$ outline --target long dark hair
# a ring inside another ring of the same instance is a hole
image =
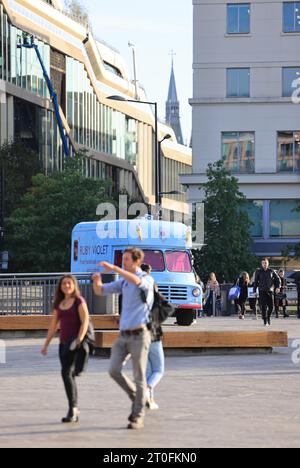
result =
[[[73,294],[72,297],[77,298],[80,296],[80,291],[77,279],[72,275],[64,275],[60,280],[55,294],[54,301],[53,305],[54,309],[57,309],[62,301],[65,299],[65,295],[61,289],[62,284],[65,279],[69,279],[73,282],[75,289]]]

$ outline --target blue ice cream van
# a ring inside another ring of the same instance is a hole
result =
[[[195,311],[202,309],[202,289],[196,282],[191,253],[192,241],[191,229],[184,224],[171,222],[141,219],[129,220],[90,222],[81,223],[75,226],[72,233],[72,249],[71,272],[79,274],[101,272],[101,268],[97,266],[100,261],[107,261],[121,267],[123,252],[129,247],[137,247],[143,250],[145,254],[144,262],[152,266],[152,275],[161,292],[176,308],[176,317],[179,325],[191,325],[195,316]]]

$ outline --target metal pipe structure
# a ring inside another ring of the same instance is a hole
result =
[[[70,156],[70,152],[66,136],[64,132],[64,128],[62,120],[60,115],[58,102],[57,95],[55,91],[47,71],[37,45],[34,42],[34,37],[29,35],[24,35],[21,41],[17,46],[19,48],[23,47],[29,49],[34,49],[42,69],[44,78],[46,82],[50,95],[52,101],[55,114],[63,146],[65,156],[68,157]]]

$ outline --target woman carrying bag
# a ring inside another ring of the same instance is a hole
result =
[[[67,416],[62,419],[62,423],[73,423],[79,421],[78,398],[77,388],[75,378],[82,370],[84,366],[82,359],[82,352],[88,357],[88,345],[84,342],[89,326],[89,314],[86,302],[80,294],[78,283],[75,277],[71,275],[66,275],[60,279],[54,301],[53,314],[47,337],[44,345],[41,351],[42,355],[47,356],[50,343],[60,325],[60,335],[59,356],[62,368],[61,373],[69,405]],[[78,366],[78,358],[82,363],[80,370]]]
[[[239,316],[239,319],[243,320],[245,319],[246,303],[246,302],[248,298],[248,288],[250,285],[250,278],[248,273],[244,271],[237,281],[237,285],[240,291],[239,293],[239,297],[235,299],[235,304],[236,310]]]

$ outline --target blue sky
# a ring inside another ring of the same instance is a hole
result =
[[[130,67],[131,76],[133,77],[132,62],[132,53],[128,46],[128,40],[135,44],[137,57],[137,78],[145,88],[149,100],[158,101],[160,117],[165,118],[165,102],[167,97],[171,66],[170,50],[174,50],[176,54],[174,60],[177,89],[181,107],[181,119],[184,139],[189,142],[191,134],[191,108],[187,101],[192,95],[192,0],[108,0],[81,0],[82,5],[88,10],[95,35],[118,49]]]

